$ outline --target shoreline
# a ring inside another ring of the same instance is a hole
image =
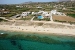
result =
[[[61,34],[55,33],[51,33],[39,32],[31,32],[21,31],[17,31],[5,30],[0,30],[0,31],[4,31],[13,33],[13,32],[19,33],[20,35],[20,33],[24,35],[34,35],[39,36],[39,35],[42,36],[40,35],[48,36],[52,36],[50,35],[55,36],[63,36],[70,37],[74,37],[75,39],[75,35],[69,34]],[[4,32],[4,33],[5,33],[6,32]],[[25,33],[26,34],[24,34],[24,33]],[[13,34],[13,35],[14,35],[15,34]]]
[[[34,33],[45,34],[49,34],[60,35],[71,36],[75,36],[75,29],[68,29],[56,28],[44,28],[41,26],[33,27],[35,26],[21,26],[9,25],[0,25],[0,30],[8,31],[12,31],[13,33],[13,31],[20,32],[29,32]]]

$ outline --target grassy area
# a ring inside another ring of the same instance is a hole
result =
[[[32,20],[30,19],[34,16],[30,15],[28,16],[24,17],[26,18],[22,18],[19,20]]]
[[[7,20],[0,19],[0,22],[4,21],[7,22]]]
[[[10,17],[16,15],[16,12],[11,12],[9,13],[2,13],[0,16],[3,17]]]
[[[55,22],[59,22],[66,23],[66,21],[64,21],[54,20]]]
[[[66,23],[75,24],[75,22],[67,21],[69,22],[65,21],[53,20],[56,22]]]
[[[71,16],[75,18],[75,14],[68,14],[66,15]]]
[[[71,10],[75,10],[75,8],[70,8]]]

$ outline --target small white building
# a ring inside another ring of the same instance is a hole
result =
[[[37,15],[39,13],[37,12],[32,12],[32,15]]]
[[[37,7],[35,8],[43,8],[39,6]]]
[[[22,12],[21,16],[23,16],[23,17],[28,15],[28,13],[26,12]]]
[[[45,14],[46,17],[49,17],[51,15],[49,14]]]
[[[42,15],[44,16],[46,16],[50,13],[46,12],[43,12]]]
[[[25,17],[29,15],[31,13],[29,12],[22,12],[21,17]]]
[[[17,8],[21,7],[20,8],[24,6],[16,6]]]
[[[52,9],[51,14],[54,14],[55,15],[57,11],[58,10],[53,10]]]
[[[57,12],[57,10],[53,10],[52,9],[51,14],[55,15],[59,15],[66,16],[65,14],[61,12]]]

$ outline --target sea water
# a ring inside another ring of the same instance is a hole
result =
[[[0,35],[0,50],[75,50],[75,37],[69,36],[53,35],[49,34],[51,35],[47,34],[39,34],[35,33],[31,34],[33,33],[29,33],[25,32],[27,33],[21,32],[16,32],[4,31],[0,31],[0,33],[4,33],[4,35]]]

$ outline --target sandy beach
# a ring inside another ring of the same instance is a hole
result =
[[[0,30],[3,30],[8,31],[6,30],[12,31],[16,31],[29,32],[39,32],[45,34],[52,34],[65,35],[72,36],[70,35],[75,35],[75,28],[72,29],[68,28],[51,28],[53,27],[49,28],[51,27],[47,28],[49,27],[46,28],[42,26],[22,26],[10,25],[0,25]]]

